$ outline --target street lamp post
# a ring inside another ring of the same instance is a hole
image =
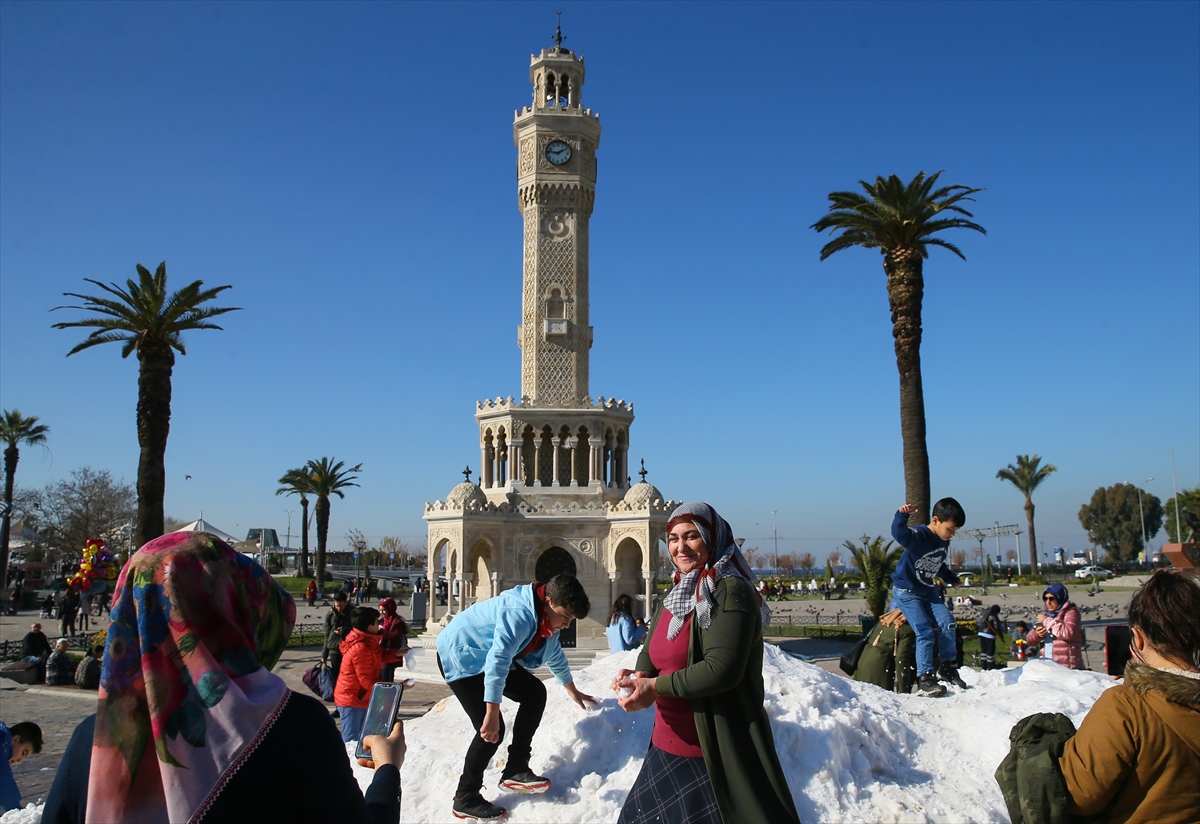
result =
[[[773,521],[774,557],[772,575],[777,574],[778,562],[778,541],[776,517],[777,511],[772,511]]]
[[[285,542],[284,553],[284,562],[286,565],[288,551],[290,548],[290,520],[292,512],[286,509],[284,510],[288,517],[287,537]]]
[[[1144,517],[1144,513],[1142,503],[1142,491],[1140,487],[1138,488],[1139,514],[1141,525],[1142,549],[1144,560],[1148,560],[1147,547],[1147,542]],[[1151,477],[1146,479],[1143,483],[1147,483],[1155,479]]]

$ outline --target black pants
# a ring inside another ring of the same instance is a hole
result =
[[[335,684],[336,684],[340,671],[343,656],[341,652],[337,650],[328,650],[328,658]]]
[[[531,754],[531,742],[542,718],[546,701],[546,689],[544,683],[522,666],[513,665],[508,674],[503,695],[519,704],[504,773],[507,776],[528,768]],[[500,719],[499,739],[495,744],[484,741],[478,734],[486,715],[486,704],[484,698],[484,674],[476,675],[447,683],[469,717],[476,732],[467,750],[463,771],[455,795],[456,799],[480,791],[483,785],[484,770],[499,747],[505,733],[504,719]],[[438,666],[444,677],[444,670],[438,655]]]
[[[983,636],[980,636],[980,649],[981,669],[986,670],[990,670],[995,669],[995,659],[996,639]]]

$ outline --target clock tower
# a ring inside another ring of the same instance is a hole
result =
[[[521,397],[540,405],[579,406],[588,395],[589,359],[592,337],[588,307],[588,227],[595,196],[597,150],[601,131],[599,116],[582,106],[582,88],[585,78],[584,59],[561,46],[561,31],[556,37],[557,45],[531,59],[532,105],[516,112],[513,138],[518,150],[517,169],[519,204],[524,220],[522,312],[517,341],[522,350]]]
[[[592,615],[562,632],[562,644],[606,652],[605,608],[623,593],[632,596],[640,613],[650,615],[659,565],[659,541],[674,504],[649,482],[632,483],[629,451],[633,403],[589,394],[589,353],[593,338],[589,315],[589,221],[594,204],[600,127],[599,116],[582,105],[584,58],[563,47],[560,30],[553,46],[530,58],[533,103],[514,112],[518,200],[523,219],[521,313],[517,339],[521,352],[520,393],[476,402],[475,417],[479,429],[477,482],[472,471],[441,500],[426,504],[429,576],[445,575],[444,596],[430,589],[427,616],[431,625],[421,643],[431,650],[439,627],[473,603],[517,585],[567,572],[581,580],[593,604]]]

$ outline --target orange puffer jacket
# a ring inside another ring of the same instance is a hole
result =
[[[382,653],[379,636],[353,628],[347,638],[340,642],[339,649],[343,656],[334,693],[334,704],[341,707],[367,708],[373,686],[379,679],[382,666]]]

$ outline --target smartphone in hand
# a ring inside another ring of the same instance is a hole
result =
[[[355,758],[370,759],[370,750],[363,745],[363,739],[371,735],[379,735],[387,737],[390,733],[398,716],[403,692],[403,684],[399,682],[377,682],[373,688],[363,725],[355,752]]]

